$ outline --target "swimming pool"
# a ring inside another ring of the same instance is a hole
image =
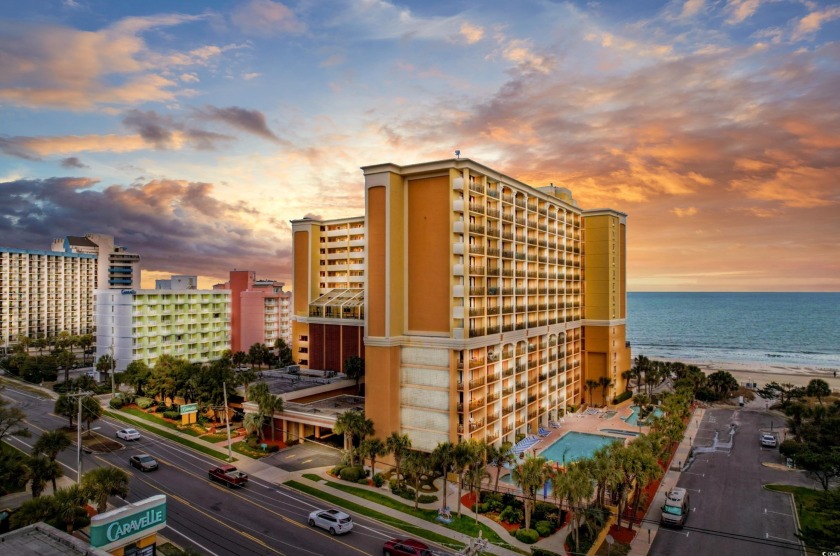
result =
[[[639,411],[639,406],[631,406],[632,414],[626,418],[623,419],[628,425],[635,426],[639,425],[638,419]],[[658,408],[655,408],[652,414],[648,416],[645,420],[641,422],[641,425],[646,425],[646,421],[653,417],[660,417],[664,414],[663,411]]]
[[[567,463],[590,457],[600,447],[616,442],[621,442],[624,440],[613,437],[595,434],[570,431],[563,436],[538,455],[541,457],[561,464],[565,461]]]

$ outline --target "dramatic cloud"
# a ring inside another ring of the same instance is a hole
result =
[[[264,114],[257,110],[250,110],[238,107],[234,107],[220,108],[212,106],[207,106],[199,111],[205,117],[225,123],[233,127],[264,138],[279,142],[283,142],[280,138],[275,135],[268,127]]]
[[[80,159],[76,157],[68,157],[61,160],[61,166],[64,168],[75,168],[79,169],[88,168],[86,164],[82,163]]]
[[[0,233],[16,239],[14,247],[46,249],[57,234],[80,235],[88,231],[113,235],[119,243],[142,255],[141,268],[162,272],[181,273],[185,270],[207,276],[223,276],[232,267],[255,269],[262,273],[287,277],[290,273],[289,226],[278,222],[258,232],[255,226],[264,217],[258,210],[245,203],[229,203],[214,197],[214,185],[176,180],[155,180],[130,186],[112,185],[99,190],[96,179],[56,177],[42,180],[19,180],[0,183],[4,203],[0,204]]]
[[[473,44],[481,40],[484,36],[484,29],[466,22],[464,22],[460,28],[460,32],[464,39],[468,44]]]
[[[185,141],[195,148],[204,150],[215,149],[218,142],[232,140],[231,136],[221,134],[192,127],[182,122],[176,121],[172,115],[162,115],[152,110],[146,111],[133,109],[126,112],[122,123],[130,129],[137,132],[144,140],[160,149],[180,148]]]
[[[299,33],[305,31],[305,25],[298,20],[290,9],[281,3],[268,0],[253,0],[234,11],[231,17],[232,22],[243,31],[250,34],[261,36],[268,36],[280,33]]]

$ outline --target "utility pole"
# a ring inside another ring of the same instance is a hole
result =
[[[230,423],[228,415],[228,406],[226,392],[226,384],[227,383],[223,382],[224,409],[227,435],[228,461],[232,461],[231,444],[231,440]]]
[[[114,375],[115,371],[116,361],[114,357],[114,343],[112,337],[110,346],[111,358],[111,374],[112,398],[116,397],[115,396],[115,380]]]
[[[77,477],[77,483],[81,484],[82,470],[82,437],[81,433],[82,413],[82,400],[83,398],[92,394],[93,393],[88,391],[84,392],[78,391],[74,394],[66,394],[67,397],[75,397],[77,400]]]

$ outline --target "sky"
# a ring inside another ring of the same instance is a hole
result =
[[[530,184],[568,186],[581,208],[613,208],[628,214],[628,290],[633,291],[840,291],[840,4],[807,0],[541,1],[443,1],[393,2],[371,0],[206,2],[57,0],[0,2],[0,245],[47,250],[54,238],[91,232],[110,234],[130,251],[142,254],[143,287],[171,274],[196,274],[202,288],[227,279],[229,269],[256,270],[258,277],[291,282],[291,220],[309,216],[337,218],[364,214],[363,166],[389,162],[401,165],[451,158],[455,152]]]

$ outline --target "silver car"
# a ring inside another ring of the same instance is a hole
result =
[[[327,510],[317,510],[310,513],[308,522],[310,526],[318,526],[328,531],[332,535],[346,533],[352,530],[353,524],[351,517],[347,514],[337,509],[331,509]]]
[[[138,454],[130,457],[129,460],[130,465],[144,472],[158,469],[158,462],[148,454]]]
[[[775,448],[777,445],[777,439],[775,435],[766,433],[761,435],[760,443],[764,447],[771,447]]]
[[[131,428],[127,429],[122,429],[117,431],[116,434],[117,438],[129,441],[136,440],[140,439],[141,435],[136,429]]]

